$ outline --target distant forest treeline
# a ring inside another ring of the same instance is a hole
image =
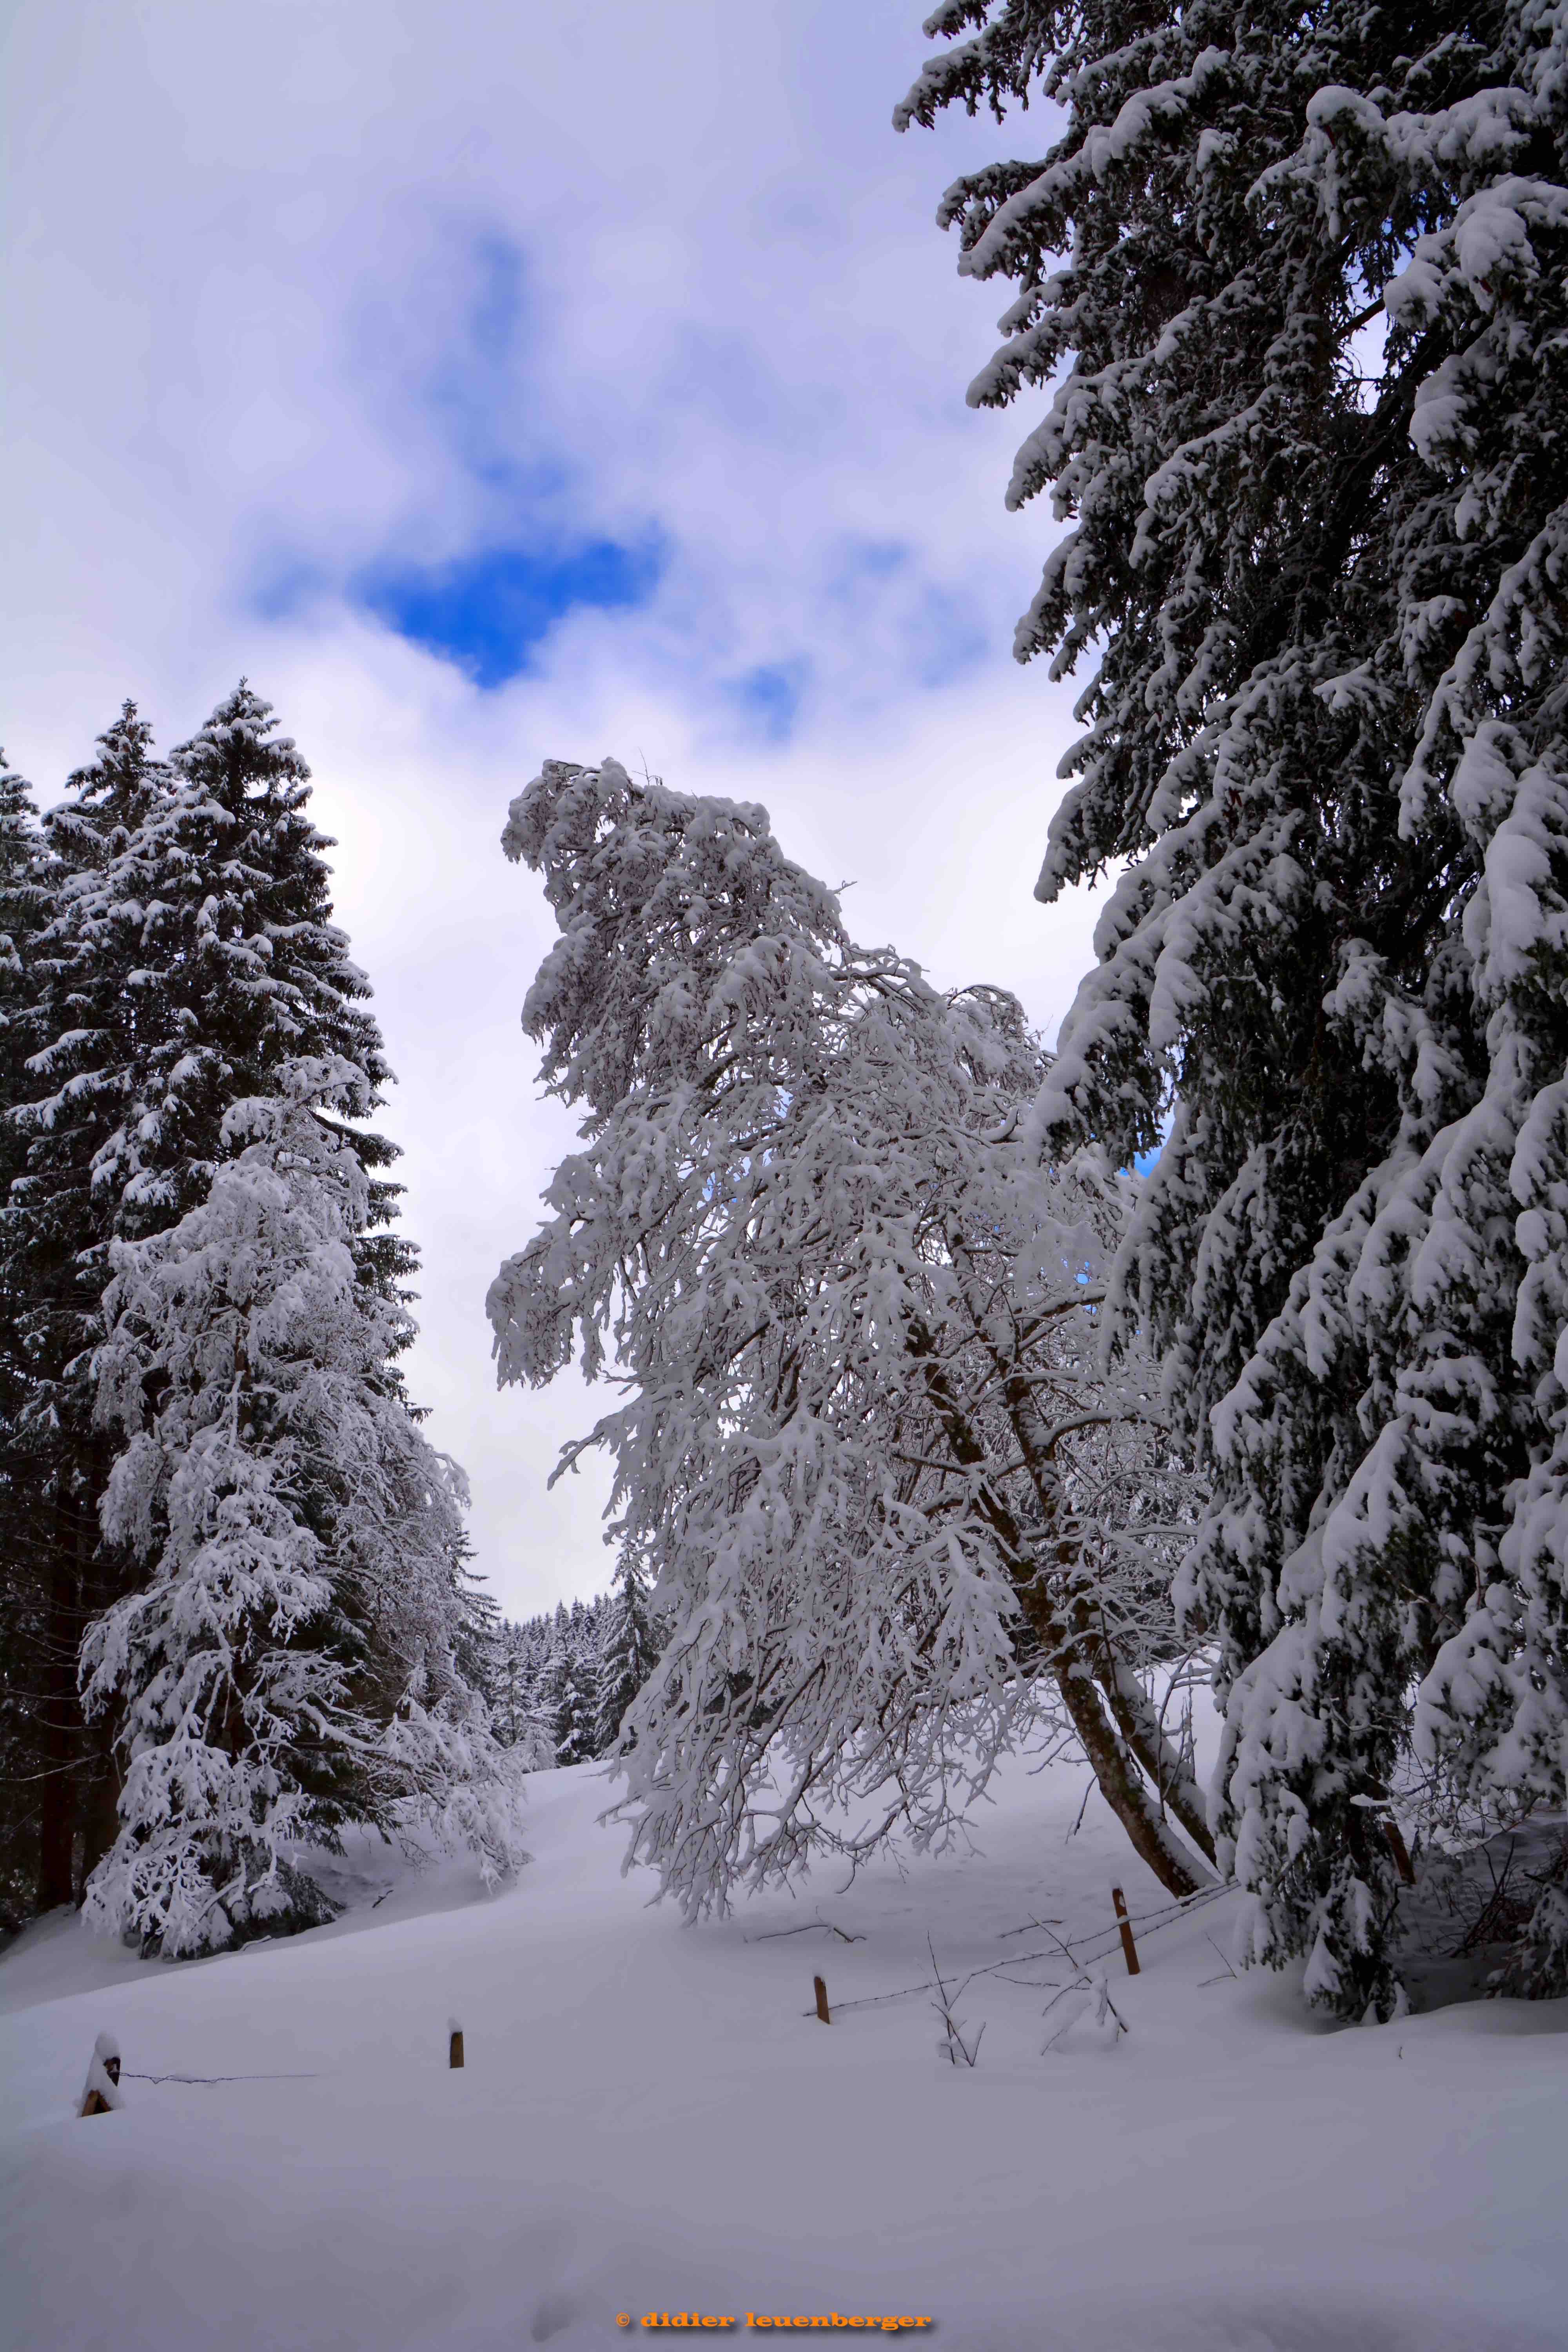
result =
[[[587,1601],[578,1599],[521,1622],[507,1621],[494,1607],[483,1640],[479,1680],[489,1705],[495,1735],[532,1769],[574,1764],[608,1754],[616,1745],[627,1707],[658,1661],[665,1630],[652,1611],[640,1579],[625,1565],[611,1590]]]

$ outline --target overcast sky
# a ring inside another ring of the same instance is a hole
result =
[[[399,1084],[383,1124],[405,1150],[406,1226],[425,1255],[414,1391],[433,1406],[432,1434],[469,1469],[479,1561],[512,1614],[602,1588],[609,1572],[592,1478],[544,1486],[558,1444],[595,1410],[575,1371],[544,1392],[495,1391],[482,1301],[497,1265],[532,1232],[540,1187],[572,1138],[559,1108],[539,1104],[519,1006],[550,933],[537,881],[499,853],[507,803],[548,755],[646,766],[675,787],[763,800],[787,852],[837,884],[857,936],[917,955],[940,982],[1002,982],[1052,1034],[1087,960],[1094,907],[1032,902],[1072,692],[1010,662],[1010,636],[1056,527],[1047,511],[1003,512],[1011,454],[1036,412],[994,417],[964,405],[1006,291],[962,282],[932,215],[946,182],[1003,145],[1044,146],[1040,114],[895,136],[889,117],[926,53],[918,0],[567,0],[506,7],[489,0],[23,0],[6,31],[5,688],[0,737],[47,806],[129,692],[168,747],[193,730],[241,671],[273,702],[315,772],[317,821],[336,838],[337,910],[371,979]]]

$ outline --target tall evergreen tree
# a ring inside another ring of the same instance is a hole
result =
[[[495,1734],[507,1747],[515,1748],[524,1735],[527,1689],[523,1652],[515,1629],[503,1621],[498,1630],[495,1671],[489,1697]]]
[[[627,1711],[657,1665],[663,1643],[639,1564],[628,1547],[618,1563],[601,1639],[595,1692],[595,1746],[597,1754],[609,1755],[616,1747]]]
[[[39,1727],[46,1709],[49,1527],[22,1425],[30,1387],[23,1339],[28,1297],[27,1270],[7,1245],[4,1214],[12,1180],[22,1171],[26,1144],[12,1114],[31,1087],[25,1064],[37,1041],[33,1018],[37,950],[50,908],[47,866],[29,789],[0,755],[0,1931],[18,1926],[34,1906],[41,1812],[42,1759]]]
[[[262,1926],[309,1925],[326,1914],[297,1848],[336,1844],[345,1822],[367,1822],[390,1834],[422,1819],[459,1829],[497,1872],[510,1860],[506,1786],[482,1702],[462,1676],[457,1654],[466,1631],[458,1480],[419,1433],[387,1370],[408,1337],[406,1313],[360,1279],[352,1246],[370,1211],[369,1184],[356,1155],[314,1112],[322,1100],[342,1115],[362,1112],[370,1088],[353,1065],[309,1060],[281,1066],[277,1095],[231,1106],[208,1195],[165,1234],[110,1246],[110,1335],[94,1360],[101,1413],[126,1433],[105,1496],[104,1531],[149,1570],[144,1587],[122,1598],[89,1631],[84,1649],[89,1708],[116,1707],[126,1765],[118,1839],[89,1881],[89,1908],[128,1937],[173,1958],[220,1948]]]
[[[458,1669],[468,1686],[483,1699],[494,1718],[500,1706],[507,1675],[506,1628],[498,1600],[487,1588],[481,1573],[471,1568],[475,1549],[466,1532],[460,1530],[457,1538],[455,1582],[458,1612],[454,1637],[454,1654]]]
[[[26,1158],[24,1139],[11,1112],[32,1091],[26,1065],[37,1043],[34,964],[51,905],[45,853],[30,788],[20,775],[10,770],[0,750],[0,1212]],[[0,1292],[0,1309],[8,1330],[16,1306],[10,1287]],[[0,1255],[0,1282],[15,1282],[16,1273]]]
[[[31,1750],[18,1760],[38,1800],[29,1831],[37,1907],[69,1902],[112,1832],[115,1790],[110,1726],[92,1736],[82,1719],[76,1683],[81,1634],[114,1594],[116,1566],[100,1552],[98,1505],[108,1472],[109,1446],[93,1422],[90,1350],[101,1332],[99,1307],[109,1275],[107,1249],[122,1208],[104,1161],[127,1118],[129,1067],[159,1013],[143,982],[143,905],[152,893],[153,869],[132,847],[171,788],[167,771],[153,756],[150,730],[129,701],[89,763],[68,778],[67,801],[45,815],[47,910],[29,958],[26,1045],[10,1119],[25,1152],[0,1218],[0,1258],[13,1310],[10,1330],[16,1404],[9,1461],[19,1520],[27,1532],[13,1554],[28,1579]]]
[[[548,1734],[553,1762],[562,1767],[590,1760],[597,1752],[595,1738],[595,1703],[596,1663],[590,1652],[574,1641],[570,1621],[563,1612],[563,1621],[559,1626],[556,1643],[544,1672],[541,1690],[541,1710]]]
[[[1090,668],[1038,893],[1044,898],[1125,858],[1038,1108],[1040,1150],[1094,1139],[1117,1165],[1170,1134],[1119,1270],[1120,1313],[1166,1349],[1171,1404],[1217,1472],[1217,1501],[1184,1576],[1187,1611],[1216,1638],[1226,1733],[1215,1799],[1223,1850],[1251,1892],[1254,1955],[1306,1955],[1309,1997],[1344,2016],[1389,2008],[1398,1877],[1379,1822],[1394,1791],[1439,1782],[1481,1818],[1563,1796],[1568,1696],[1568,747],[1563,740],[1568,365],[1568,13],[1552,0],[1434,0],[1420,8],[1217,0],[950,0],[927,25],[954,45],[929,63],[895,120],[1047,99],[1064,111],[1049,152],[971,174],[942,199],[969,276],[1016,281],[1004,344],[970,392],[981,405],[1055,386],[1014,467],[1011,506],[1047,488],[1071,526],[1050,555],[1016,650]],[[1568,1907],[1550,1895],[1530,1945],[1538,1984],[1568,1981]]]
[[[142,916],[140,992],[157,1004],[157,1017],[144,1024],[125,1075],[129,1108],[102,1160],[102,1171],[132,1213],[155,1228],[204,1198],[218,1155],[221,1121],[233,1102],[268,1091],[271,1074],[286,1060],[341,1056],[365,1073],[373,1113],[390,1076],[364,975],[353,961],[345,934],[331,922],[330,841],[309,817],[310,772],[291,740],[277,735],[273,710],[242,680],[195,736],[171,754],[172,790],[154,805],[87,903],[94,919],[111,922],[131,899]],[[374,1230],[361,1244],[361,1263],[392,1284],[415,1262],[411,1245]],[[395,1156],[385,1140],[354,1128],[349,1140],[364,1167],[374,1171]],[[373,1176],[372,1225],[384,1225],[397,1189]]]
[[[37,1844],[37,1901],[70,1900],[118,1832],[115,1702],[84,1725],[76,1683],[82,1634],[117,1598],[138,1590],[146,1571],[125,1548],[101,1543],[98,1509],[108,1482],[113,1441],[93,1416],[92,1350],[105,1334],[100,1309],[113,1242],[157,1236],[203,1203],[226,1152],[224,1120],[238,1101],[269,1097],[284,1066],[353,1065],[366,1081],[362,1110],[374,1111],[388,1073],[364,979],[331,917],[329,847],[308,816],[309,771],[263,701],[243,682],[165,765],[153,759],[149,730],[130,704],[46,824],[54,905],[34,961],[30,1097],[20,1108],[28,1152],[4,1220],[5,1265],[21,1269],[20,1344],[27,1382],[18,1420],[28,1493],[46,1521],[44,1661],[49,1685],[37,1717],[43,1799]],[[394,1150],[363,1124],[335,1121],[326,1095],[316,1107],[367,1175],[367,1208],[350,1239],[360,1284],[389,1307],[401,1303],[416,1254],[389,1226],[398,1190],[384,1174]],[[390,1354],[377,1376],[405,1407],[400,1373]]]

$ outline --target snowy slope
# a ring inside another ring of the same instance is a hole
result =
[[[649,2311],[735,2315],[738,2337],[749,2314],[930,2316],[919,2337],[952,2347],[1062,2347],[1062,2352],[1478,2351],[1568,2344],[1568,2005],[1486,2004],[1352,2032],[1314,2028],[1283,1979],[1225,1974],[1230,1897],[1144,1937],[1137,1980],[1112,1957],[1109,1988],[1131,2032],[1112,2047],[1086,2017],[1044,2056],[1041,2011],[1069,1973],[1036,1917],[1072,1940],[1104,1927],[1112,1876],[1142,1914],[1163,1902],[1098,1800],[1073,1837],[1081,1777],[1015,1769],[978,1827],[984,1852],[874,1870],[752,1904],[728,1922],[687,1928],[619,1873],[620,1834],[595,1824],[607,1792],[595,1766],[530,1779],[530,1865],[511,1890],[488,1900],[458,1867],[408,1881],[373,1856],[358,1908],[328,1930],[192,1966],[143,1965],[90,1942],[73,1921],[44,1922],[1,1962],[0,2342],[37,2352],[435,2352],[552,2343],[561,2352],[636,2339]],[[976,2070],[954,2072],[936,2054],[940,2026],[923,1994],[840,2013],[826,2030],[810,2013],[814,1970],[843,2005],[929,1979],[928,1934],[946,1974],[987,1968],[957,2006],[985,2035]],[[116,2032],[128,2070],[124,2112],[80,2122],[73,2111],[95,2033]],[[290,2077],[196,2084],[130,2079],[132,2074]],[[465,2029],[466,2070],[446,2068],[447,2017]],[[822,1931],[768,1937],[821,1915],[858,1942]]]

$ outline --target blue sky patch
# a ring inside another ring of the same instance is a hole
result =
[[[515,241],[493,231],[474,240],[473,257],[477,286],[468,322],[471,341],[478,359],[493,367],[504,366],[517,354],[525,309],[525,265],[522,250]]]
[[[972,671],[995,653],[996,644],[973,600],[933,587],[926,587],[914,614],[910,646],[917,683],[928,689],[939,688]]]
[[[724,690],[728,699],[741,710],[757,732],[772,744],[786,742],[794,730],[809,667],[802,659],[790,662],[760,666],[730,681]]]
[[[859,593],[866,580],[886,578],[909,569],[911,562],[911,551],[906,542],[896,540],[878,541],[857,537],[847,543],[831,590],[843,601],[851,601]]]
[[[536,647],[573,609],[625,610],[645,604],[656,591],[665,561],[662,546],[652,538],[637,546],[599,539],[573,549],[502,548],[489,550],[436,567],[381,567],[354,583],[354,598],[400,635],[453,662],[484,688],[496,688],[528,668]]]

